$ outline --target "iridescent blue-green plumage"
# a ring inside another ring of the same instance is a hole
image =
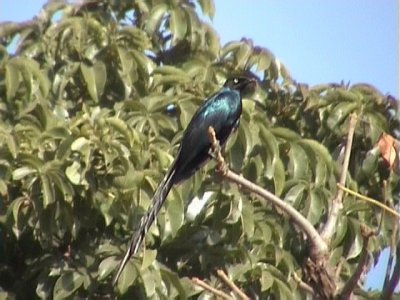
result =
[[[184,133],[178,153],[175,160],[157,189],[153,197],[151,206],[147,214],[142,217],[139,227],[135,234],[114,278],[113,284],[116,283],[124,267],[132,255],[136,254],[148,230],[154,221],[173,185],[187,179],[209,159],[210,142],[208,138],[208,127],[213,127],[220,145],[223,145],[231,134],[239,125],[239,120],[242,110],[242,93],[247,90],[248,86],[254,83],[254,80],[246,77],[232,77],[226,81],[223,88],[208,98],[199,108],[192,118]]]

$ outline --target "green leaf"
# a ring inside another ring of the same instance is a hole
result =
[[[113,183],[116,188],[123,190],[130,190],[136,188],[140,185],[144,178],[144,172],[135,170],[130,166],[126,174],[122,176],[115,176],[113,180]]]
[[[310,148],[311,149],[328,164],[332,161],[332,158],[329,152],[325,146],[314,140],[308,139],[301,139],[298,143]]]
[[[168,219],[169,222],[165,225],[170,228],[168,229],[170,230],[166,230],[166,232],[170,231],[170,234],[175,235],[176,233],[183,223],[184,215],[184,208],[182,198],[181,198],[179,193],[177,193],[174,189],[173,193],[174,197],[170,197],[166,204],[166,208]],[[168,224],[169,226],[166,225]]]
[[[103,280],[108,277],[109,274],[114,271],[119,262],[116,258],[115,256],[111,256],[106,258],[99,264],[98,271],[98,280],[102,281]]]
[[[303,198],[304,194],[306,188],[304,183],[298,183],[290,188],[290,189],[285,195],[284,200],[289,203],[296,208],[299,208],[300,202],[301,204],[301,199]]]
[[[85,63],[81,63],[80,66],[83,77],[85,81],[88,92],[92,99],[97,103],[98,101],[98,93],[96,84],[95,71],[93,67],[94,66],[89,66]]]
[[[27,166],[24,166],[14,170],[12,174],[13,180],[20,180],[25,177],[29,175],[33,174],[37,172],[37,170]]]
[[[314,189],[312,189],[309,193],[308,199],[306,201],[306,210],[307,214],[306,217],[310,222],[310,223],[314,225],[318,223],[325,209],[324,202],[321,195]]]
[[[376,147],[367,152],[367,154],[362,164],[362,170],[365,174],[365,175],[369,177],[373,176],[374,172],[377,170],[378,166],[378,160],[380,156],[380,153],[378,148]]]
[[[261,285],[261,291],[264,292],[268,290],[272,287],[272,285],[274,282],[274,278],[271,273],[267,270],[263,269],[265,270],[262,270],[260,281]]]
[[[132,55],[136,61],[138,65],[138,67],[142,72],[143,75],[146,75],[145,79],[146,78],[153,72],[156,67],[156,64],[150,59],[147,56],[140,52],[135,49],[131,49],[131,51]]]
[[[40,177],[41,179],[42,190],[43,196],[43,207],[45,208],[50,204],[55,202],[55,193],[53,184],[47,175],[43,174],[42,173]]]
[[[184,9],[179,8],[177,8],[171,11],[170,20],[170,29],[172,33],[173,37],[172,41],[172,45],[175,45],[185,37],[187,33],[187,22]]]
[[[340,102],[342,103],[338,103],[330,113],[328,118],[327,121],[329,128],[334,129],[338,126],[342,124],[344,121],[350,114],[352,112],[359,106],[359,103],[355,102]]]
[[[76,272],[66,272],[61,275],[57,280],[54,286],[53,295],[53,299],[62,299],[66,298],[70,296],[82,285],[83,281],[83,277],[80,273]]]
[[[280,196],[283,190],[285,183],[285,169],[283,163],[281,159],[277,159],[276,162],[274,170],[274,174],[273,178],[275,190],[275,194],[278,196]]]
[[[106,67],[104,63],[100,61],[98,61],[93,65],[93,69],[95,76],[95,81],[97,94],[98,96],[102,96],[103,94],[105,85],[107,80],[107,76]]]
[[[213,19],[213,18],[215,14],[215,10],[214,1],[212,0],[198,0],[199,4],[203,13],[211,19]]]
[[[167,168],[172,165],[171,164],[174,158],[170,155],[168,151],[165,151],[165,150],[158,147],[152,147],[152,149],[155,153],[158,161],[160,165],[163,169]]]
[[[6,96],[9,101],[14,97],[18,89],[20,81],[20,74],[17,66],[16,66],[11,62],[9,62],[6,66]]]
[[[137,270],[135,265],[130,261],[128,261],[128,262],[123,270],[119,279],[118,278],[117,288],[119,293],[121,294],[125,294],[128,289],[134,282],[138,276],[138,270]]]
[[[351,245],[347,255],[347,259],[357,258],[356,257],[361,253],[362,249],[363,242],[363,238],[360,231],[360,225],[358,221],[359,220],[350,220],[350,223],[352,234],[347,236],[347,242]]]
[[[315,184],[317,187],[325,185],[329,178],[328,171],[328,167],[326,163],[321,160],[317,159],[317,161],[315,169]]]
[[[265,49],[262,49],[260,53],[258,54],[257,71],[263,71],[267,70],[270,66],[274,57],[272,53]]]
[[[272,127],[274,128],[270,128],[269,130],[275,137],[284,139],[284,140],[292,142],[298,141],[301,137],[295,132],[287,128],[281,127]]]
[[[308,180],[310,176],[309,171],[310,173],[308,157],[303,149],[303,148],[294,143],[291,143],[289,153],[290,160],[288,165],[289,173],[293,179],[303,179]]]
[[[142,279],[145,291],[146,296],[146,300],[147,299],[153,298],[151,297],[154,296],[156,291],[156,286],[158,286],[156,282],[156,276],[159,275],[155,273],[157,272],[152,272],[148,269],[146,269],[142,275]]]
[[[342,242],[348,232],[347,233],[348,227],[348,225],[347,216],[343,215],[339,215],[339,217],[337,221],[335,233],[333,239],[331,243],[331,248],[337,248]]]
[[[151,36],[156,33],[156,32],[159,28],[161,24],[163,16],[167,13],[168,9],[168,7],[166,3],[161,3],[157,4],[153,7],[152,8],[149,15],[146,19],[145,28],[149,35]]]
[[[114,130],[118,131],[121,135],[123,135],[126,141],[130,144],[133,142],[131,133],[129,128],[125,122],[119,118],[115,117],[110,117],[106,119],[106,123],[111,126]]]
[[[363,117],[364,121],[366,118],[368,121],[369,126],[368,136],[372,143],[375,144],[379,139],[384,131],[387,131],[387,123],[386,119],[382,118],[382,115],[378,114],[374,112],[375,113],[366,113]]]
[[[266,155],[265,171],[265,175],[268,179],[272,179],[275,173],[275,169],[277,161],[279,158],[279,150],[278,143],[273,134],[268,129],[263,126],[260,126],[260,138],[262,142],[262,147],[266,148],[265,149]]]
[[[235,63],[238,69],[239,68],[245,68],[245,67],[252,52],[252,48],[249,44],[242,42],[235,56]]]
[[[145,270],[146,269],[151,265],[152,265],[156,258],[157,254],[157,250],[153,250],[149,249],[146,248],[143,254],[143,258],[141,268],[141,270]]]
[[[279,299],[282,300],[289,300],[293,299],[293,293],[289,286],[287,282],[287,280],[283,281],[277,278],[276,277],[273,284],[274,288],[274,294],[279,295]]]
[[[230,206],[230,210],[228,215],[224,221],[228,224],[236,224],[241,216],[242,216],[243,202],[240,194],[238,192],[231,195],[234,197],[231,197],[231,201],[229,201]]]
[[[221,51],[221,57],[226,59],[228,57],[232,54],[236,52],[238,50],[242,43],[237,41],[233,41],[224,45],[224,46]]]
[[[0,180],[0,195],[4,197],[7,196],[8,192],[8,189],[7,182],[1,179]]]
[[[17,225],[17,227],[19,227],[18,224],[19,224],[18,219],[20,210],[22,205],[24,204],[25,200],[23,197],[20,197],[16,199],[11,203],[10,208],[12,208],[12,212],[14,220]]]
[[[238,134],[241,142],[245,149],[244,156],[247,157],[254,146],[253,136],[252,132],[254,131],[250,129],[250,124],[245,120],[241,120],[241,126],[239,126]]]
[[[158,74],[165,76],[172,75],[176,75],[177,77],[186,78],[187,78],[187,73],[183,70],[174,66],[164,65],[165,66],[160,66],[156,68],[153,72],[153,75]]]
[[[165,284],[169,283],[173,285],[178,292],[179,293],[180,299],[186,299],[190,298],[187,296],[189,296],[188,292],[192,290],[192,285],[186,285],[186,288],[176,273],[169,270],[165,268],[161,268],[160,271],[163,280]]]
[[[7,134],[5,137],[5,139],[7,144],[8,150],[9,148],[10,153],[14,159],[17,158],[18,153],[19,149],[19,147],[17,139],[15,135],[13,134]]]

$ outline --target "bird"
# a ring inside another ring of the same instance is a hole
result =
[[[154,222],[169,192],[173,186],[189,178],[207,161],[211,158],[210,152],[211,144],[208,137],[208,131],[209,127],[213,128],[220,145],[223,146],[231,134],[238,128],[242,111],[242,98],[245,93],[251,92],[251,89],[255,87],[256,80],[249,76],[232,76],[227,79],[221,89],[206,99],[200,107],[196,111],[184,132],[177,155],[163,179],[156,190],[152,199],[150,207],[146,214],[142,217],[138,228],[132,237],[131,241],[114,277],[113,282],[114,287],[131,256],[137,253],[150,227]]]

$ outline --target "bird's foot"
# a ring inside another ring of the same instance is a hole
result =
[[[215,141],[212,146],[209,150],[209,154],[213,159],[218,160],[218,158],[221,152],[221,146],[218,140],[215,140]]]
[[[209,155],[214,159],[217,161],[217,171],[223,175],[226,175],[228,171],[228,167],[221,153],[221,146],[216,136],[214,129],[211,127],[209,127],[208,133],[211,144],[210,150],[209,151]]]

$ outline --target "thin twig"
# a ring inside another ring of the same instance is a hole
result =
[[[336,195],[332,201],[332,203],[327,221],[324,226],[321,232],[321,237],[327,242],[329,242],[336,231],[337,221],[341,210],[343,206],[342,202],[343,202],[344,191],[338,188]],[[343,163],[339,183],[343,186],[345,185],[347,176],[350,159],[351,152],[355,129],[357,122],[357,116],[354,112],[350,118],[346,145]]]
[[[390,252],[386,271],[386,274],[383,287],[383,292],[387,298],[388,299],[390,299],[390,297],[393,293],[394,290],[392,286],[393,284],[393,280],[392,282],[393,277],[397,276],[394,270],[392,277],[390,276],[391,274],[394,258],[396,255],[396,249],[398,242],[398,230],[399,224],[397,218],[395,221],[394,219],[393,230],[391,236]],[[398,278],[395,282],[394,286],[396,286],[398,282]],[[400,258],[397,254],[397,260],[400,260]],[[399,269],[399,267],[396,268]]]
[[[264,189],[250,181],[228,169],[222,156],[218,148],[219,143],[218,142],[215,135],[214,129],[210,126],[209,131],[209,136],[214,152],[217,152],[215,156],[217,160],[218,170],[222,170],[221,175],[230,181],[242,186],[248,189],[259,196],[263,199],[285,212],[302,230],[307,236],[310,241],[311,247],[311,255],[313,260],[319,261],[322,256],[325,256],[328,248],[326,244],[312,224],[300,213],[295,208],[272,193]]]
[[[374,231],[373,231],[363,224],[361,227],[361,233],[363,237],[362,251],[361,252],[357,267],[352,275],[343,288],[339,298],[345,300],[350,299],[353,292],[356,287],[361,276],[365,270],[366,265],[368,262],[369,253],[368,250],[368,243],[370,238],[374,235]]]
[[[360,194],[339,184],[337,186],[342,190],[350,194],[355,196],[360,199],[364,200],[373,204],[385,210],[390,213],[397,218],[400,219],[400,213],[393,209],[387,206],[376,200]]]
[[[212,287],[205,282],[200,279],[196,277],[194,277],[191,279],[193,283],[201,287],[205,290],[208,291],[216,296],[221,298],[224,299],[233,299],[230,296],[222,291],[219,290]]]
[[[219,277],[223,280],[226,285],[230,287],[230,289],[240,297],[240,299],[247,300],[251,299],[250,298],[236,286],[236,284],[230,280],[223,270],[217,270],[217,273]]]
[[[392,276],[388,284],[384,289],[382,295],[382,299],[392,299],[393,295],[398,284],[400,279],[400,245],[397,245],[396,263],[393,270]]]
[[[383,286],[384,291],[389,282],[393,264],[393,260],[396,253],[396,241],[397,239],[398,223],[396,218],[393,223],[393,228],[391,237],[390,250],[386,272],[385,278]],[[383,195],[383,203],[387,204],[387,199],[386,194],[387,196],[387,180],[384,180],[383,183],[382,193]]]
[[[312,295],[316,294],[315,293],[313,288],[309,285],[303,281],[301,279],[297,274],[298,273],[293,272],[292,275],[292,276],[300,288],[309,293]]]

